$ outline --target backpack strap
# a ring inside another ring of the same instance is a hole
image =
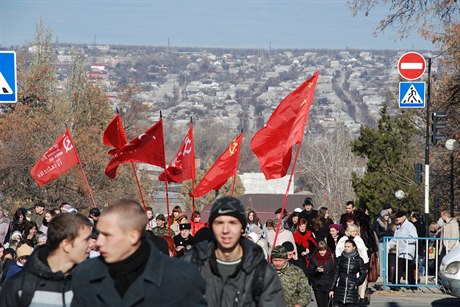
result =
[[[34,294],[39,282],[39,278],[36,275],[25,272],[24,273],[24,274],[22,282],[22,291],[19,300],[19,307],[26,307],[30,305],[34,296]]]
[[[258,263],[255,269],[254,277],[252,281],[252,295],[254,302],[258,305],[262,294],[264,290],[264,282],[266,269],[268,264],[267,261],[263,260]]]

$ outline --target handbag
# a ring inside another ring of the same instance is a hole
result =
[[[329,301],[327,307],[334,307],[335,306],[334,303],[334,298],[333,297],[329,297]]]
[[[379,258],[377,253],[372,253],[370,257],[369,267],[368,278],[368,282],[375,282],[378,280],[380,273],[380,269]]]

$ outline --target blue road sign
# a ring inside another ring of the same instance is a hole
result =
[[[0,51],[0,103],[17,103],[17,85],[16,62],[16,53],[13,51]]]
[[[425,108],[425,82],[400,82],[399,87],[399,108]]]

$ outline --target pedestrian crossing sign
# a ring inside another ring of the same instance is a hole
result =
[[[16,63],[16,53],[13,51],[0,51],[0,103],[17,103],[17,86]]]
[[[399,108],[425,108],[425,82],[399,82]]]

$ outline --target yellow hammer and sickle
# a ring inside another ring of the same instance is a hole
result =
[[[230,157],[231,156],[237,152],[238,146],[238,142],[233,142],[231,147],[229,149],[230,153]]]

